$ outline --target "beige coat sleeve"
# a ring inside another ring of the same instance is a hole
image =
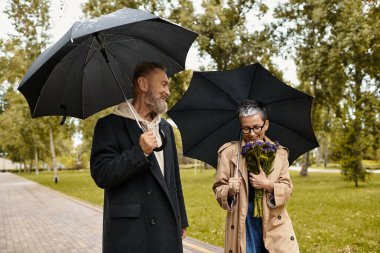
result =
[[[274,192],[273,196],[268,195],[267,201],[268,205],[272,208],[283,207],[286,203],[291,195],[293,186],[290,178],[289,169],[289,163],[287,157],[287,153],[285,150],[286,154],[278,154],[283,157],[282,161],[283,161],[279,175],[275,181],[274,182]],[[273,197],[274,196],[274,201],[270,201]]]
[[[229,197],[228,195],[229,187],[228,181],[230,177],[231,173],[230,172],[230,163],[231,165],[230,156],[231,151],[226,148],[223,149],[224,145],[219,149],[218,154],[218,164],[216,174],[216,178],[215,183],[214,183],[212,188],[214,192],[216,200],[222,208],[228,211],[233,211],[233,207],[236,205],[229,206]],[[230,197],[230,198],[234,198],[234,196]]]

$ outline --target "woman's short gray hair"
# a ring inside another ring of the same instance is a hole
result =
[[[262,106],[257,102],[253,100],[247,100],[242,104],[240,105],[237,112],[239,117],[239,118],[244,117],[253,116],[257,114],[259,114],[264,122],[265,121],[267,120],[267,115],[265,107]]]

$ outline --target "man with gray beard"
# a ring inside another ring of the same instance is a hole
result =
[[[170,94],[169,89],[169,83],[165,67],[155,62],[145,62],[135,67],[133,82],[134,88],[134,98],[130,100],[116,106],[113,113],[99,120],[95,128],[91,156],[91,175],[97,185],[104,189],[103,236],[103,252],[131,252],[135,253],[144,252],[183,252],[181,238],[184,238],[188,224],[181,186],[176,148],[172,127],[159,116],[167,111],[167,105],[166,101]],[[145,131],[143,133],[138,126],[136,119]]]

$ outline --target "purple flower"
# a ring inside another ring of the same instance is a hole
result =
[[[242,148],[241,154],[244,156],[249,150],[254,149],[255,149],[254,153],[258,156],[262,153],[269,155],[271,153],[275,153],[278,147],[279,147],[279,143],[277,141],[274,143],[258,141],[257,140],[252,143],[246,143]]]

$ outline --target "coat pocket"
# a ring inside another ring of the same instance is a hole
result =
[[[279,212],[272,212],[270,216],[271,224],[271,228],[274,228],[279,226],[280,225],[289,221],[289,217],[285,211],[280,209]]]
[[[132,203],[125,203],[115,204],[111,204],[109,210],[109,214],[110,218],[135,218],[140,217],[141,209],[141,204],[139,203],[134,203],[136,202]]]
[[[285,221],[285,217],[283,217],[280,215],[277,216],[272,218],[272,223],[274,227],[278,226],[284,223]]]

